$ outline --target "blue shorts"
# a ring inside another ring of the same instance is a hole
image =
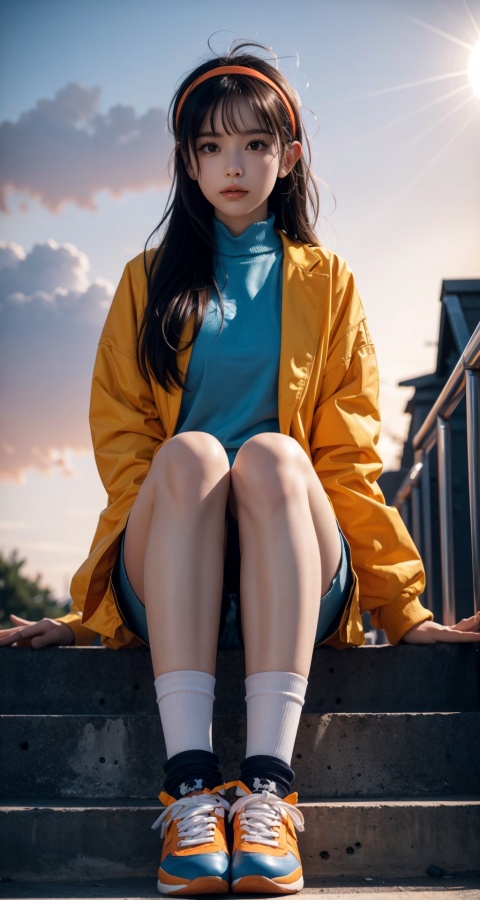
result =
[[[240,556],[238,532],[238,523],[227,508],[226,517],[228,524],[227,548],[224,567],[224,577],[218,649],[242,649],[243,643],[241,626],[240,581]],[[341,558],[338,570],[329,589],[321,599],[315,639],[315,644],[320,643],[336,631],[349,598],[353,584],[353,576],[351,566],[350,548],[339,526],[341,542]],[[124,542],[125,532],[123,532],[118,557],[112,573],[112,582],[116,604],[122,620],[128,629],[145,644],[149,646],[148,632],[145,607],[135,593],[128,579],[124,559]]]

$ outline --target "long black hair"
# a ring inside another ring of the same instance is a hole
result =
[[[250,47],[269,53],[267,48],[252,42],[236,42],[228,54],[211,59],[195,68],[181,83],[169,107],[169,126],[175,140],[172,183],[164,216],[147,240],[144,257],[148,292],[147,303],[138,338],[137,349],[138,364],[145,377],[153,376],[166,391],[175,386],[183,387],[184,373],[179,370],[178,352],[187,348],[196,338],[202,325],[212,291],[218,292],[214,280],[215,254],[212,227],[213,207],[204,197],[196,181],[189,176],[187,169],[193,156],[198,167],[196,140],[206,117],[210,118],[212,132],[215,115],[218,109],[226,133],[236,133],[240,128],[235,116],[236,110],[235,98],[245,96],[262,126],[274,135],[279,154],[295,139],[308,151],[308,159],[303,153],[287,176],[277,180],[268,202],[269,211],[275,215],[275,227],[290,237],[310,244],[318,243],[313,230],[319,211],[318,191],[309,167],[309,147],[300,119],[297,96],[284,77],[272,64],[248,51]],[[177,122],[177,107],[185,91],[194,80],[211,69],[229,65],[250,67],[269,77],[287,97],[295,116],[295,137],[286,107],[275,90],[260,80],[245,74],[214,75],[193,89],[184,102]],[[192,340],[188,343],[181,340],[184,328],[191,315],[194,319]],[[147,251],[148,243],[163,228],[163,235],[156,250]]]

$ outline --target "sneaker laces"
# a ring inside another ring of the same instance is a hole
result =
[[[230,805],[226,799],[218,794],[208,794],[202,793],[179,799],[165,809],[150,828],[155,829],[161,827],[161,836],[163,840],[167,826],[174,820],[178,825],[179,846],[193,846],[206,843],[213,843],[215,839],[215,832],[219,817],[224,817],[225,811],[230,809]]]
[[[243,795],[232,804],[228,818],[230,822],[235,813],[239,813],[242,840],[259,843],[274,847],[279,847],[279,830],[284,818],[288,813],[298,831],[304,831],[304,818],[299,809],[276,795],[265,790],[261,792]]]

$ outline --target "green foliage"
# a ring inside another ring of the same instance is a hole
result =
[[[40,586],[40,575],[31,580],[20,572],[26,561],[19,558],[17,552],[13,551],[7,559],[0,552],[0,627],[11,627],[12,623],[9,618],[12,613],[23,618],[36,621],[46,617],[53,618],[66,614],[68,606],[58,604],[52,596],[51,589]]]

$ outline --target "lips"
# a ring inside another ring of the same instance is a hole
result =
[[[232,185],[221,191],[222,195],[228,198],[236,198],[243,197],[248,191],[239,187],[240,186]]]

